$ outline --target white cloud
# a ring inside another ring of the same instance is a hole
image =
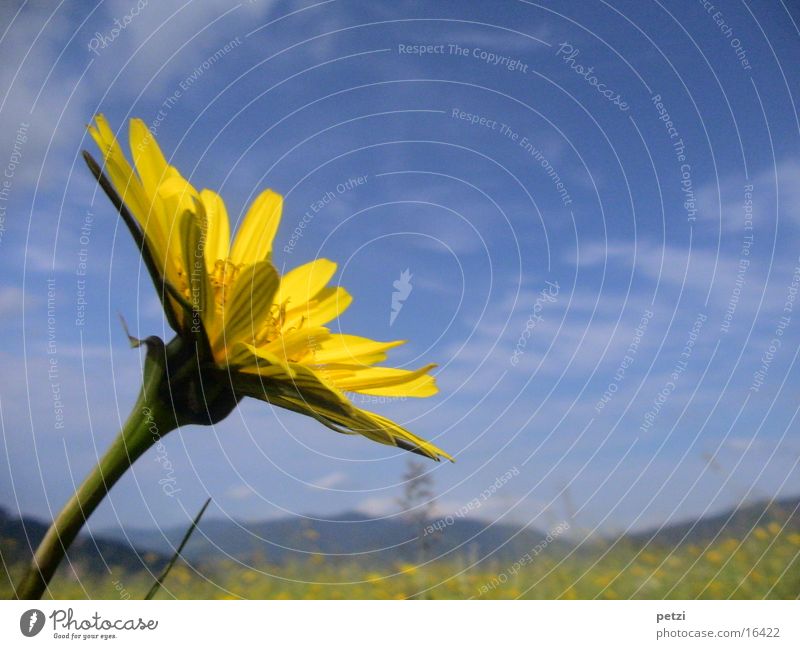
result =
[[[398,504],[396,499],[391,497],[370,497],[358,504],[356,508],[359,512],[372,516],[384,516],[398,512]]]
[[[0,287],[0,317],[6,318],[13,317],[19,317],[22,313],[23,305],[28,308],[39,303],[39,299],[34,296],[27,295],[24,291],[17,287],[11,286]]]
[[[239,485],[234,485],[226,490],[225,495],[235,500],[243,500],[252,497],[256,493],[247,485],[241,484]]]
[[[759,170],[751,175],[754,225],[774,224],[778,218],[783,224],[787,219],[795,224],[800,224],[800,158],[787,158],[777,162],[773,166]],[[703,185],[697,193],[702,222],[715,229],[721,226],[724,231],[740,231],[745,223],[744,203],[745,177],[742,173],[721,178],[718,183],[714,182]]]
[[[322,489],[328,489],[339,486],[347,480],[347,475],[342,472],[334,472],[321,477],[311,483],[316,487]]]

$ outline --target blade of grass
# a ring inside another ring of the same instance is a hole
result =
[[[187,530],[181,542],[162,572],[143,599],[147,600],[152,599],[157,593],[168,574],[179,557],[183,549],[194,531],[211,501],[209,497],[198,513],[190,526]]]

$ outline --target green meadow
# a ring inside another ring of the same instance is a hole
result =
[[[628,540],[596,542],[562,550],[546,550],[524,561],[470,561],[465,555],[453,559],[377,565],[352,561],[334,561],[322,555],[312,555],[306,560],[278,565],[257,561],[216,560],[193,564],[179,561],[167,577],[157,598],[202,599],[460,599],[479,598],[502,599],[645,599],[800,598],[800,533],[772,521],[750,530],[742,539],[729,536],[701,545],[688,543],[672,547],[634,543]],[[155,579],[150,570],[88,565],[79,561],[61,569],[51,584],[52,598],[136,599],[143,597]],[[5,567],[0,593],[5,598],[11,596],[11,581],[21,573],[22,562]],[[13,556],[18,549],[7,546],[13,539],[5,539],[2,547],[4,556]],[[144,555],[145,561],[154,561],[155,557]]]

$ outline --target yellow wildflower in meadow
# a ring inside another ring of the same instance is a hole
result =
[[[414,370],[380,366],[390,350],[406,341],[377,341],[358,336],[332,332],[328,326],[350,305],[351,297],[344,288],[329,285],[338,267],[333,261],[317,258],[280,276],[272,261],[272,245],[282,217],[283,197],[268,188],[251,204],[234,237],[224,200],[208,188],[198,192],[164,156],[155,138],[140,119],[132,119],[129,130],[131,165],[105,117],[98,115],[88,129],[103,155],[102,165],[84,151],[86,163],[129,229],[160,298],[167,322],[177,335],[167,344],[155,335],[142,340],[128,336],[133,346],[147,346],[142,389],[133,410],[111,446],[65,505],[48,530],[14,594],[20,599],[41,598],[64,554],[88,518],[114,484],[136,460],[167,433],[186,424],[212,425],[224,419],[247,396],[311,417],[338,433],[355,434],[439,460],[453,457],[384,416],[356,407],[346,395],[351,392],[380,397],[428,397],[438,393],[430,364]]]
[[[130,121],[129,138],[133,162],[131,166],[106,119],[99,114],[88,130],[103,153],[105,167],[113,185],[141,230],[156,284],[165,287],[162,300],[168,320],[179,335],[203,345],[202,355],[221,372],[219,380],[231,383],[234,397],[250,396],[312,417],[338,432],[357,433],[381,443],[399,446],[437,459],[451,456],[386,418],[354,406],[345,395],[345,391],[385,397],[429,397],[437,392],[431,364],[412,370],[374,366],[385,360],[388,351],[406,341],[382,342],[348,334],[334,333],[325,325],[339,316],[352,301],[345,288],[328,286],[338,266],[328,259],[315,259],[280,276],[272,263],[272,244],[281,219],[283,198],[271,189],[264,190],[249,207],[234,237],[224,200],[210,189],[196,190],[164,156],[153,135],[139,118]]]

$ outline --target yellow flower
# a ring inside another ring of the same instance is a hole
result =
[[[414,564],[408,563],[403,563],[398,566],[399,571],[406,574],[413,574],[417,572],[418,566]]]
[[[721,543],[721,549],[730,554],[739,547],[740,543],[737,539],[730,538]]]
[[[366,581],[373,584],[379,583],[385,578],[380,574],[375,572],[367,573],[365,577]]]
[[[559,596],[561,597],[559,598],[573,600],[578,599],[578,593],[574,587],[571,586]]]
[[[388,351],[406,341],[382,342],[348,334],[334,333],[326,326],[348,307],[352,298],[343,287],[329,286],[337,265],[326,259],[317,259],[292,270],[280,277],[272,263],[272,243],[281,220],[282,196],[267,188],[251,205],[233,237],[224,200],[210,189],[196,190],[163,156],[156,140],[141,120],[131,120],[129,134],[133,166],[129,162],[105,118],[99,114],[88,130],[102,152],[110,184],[98,168],[92,168],[131,230],[159,293],[168,321],[183,341],[191,341],[200,359],[201,383],[210,378],[221,392],[220,383],[230,386],[226,394],[202,392],[202,402],[222,401],[214,420],[226,415],[246,395],[313,417],[339,433],[360,434],[378,442],[396,446],[436,459],[451,456],[390,420],[352,405],[346,392],[389,397],[427,397],[437,393],[432,364],[413,370],[374,366],[385,360]],[[203,412],[186,418],[188,423],[205,423]],[[197,378],[185,378],[184,383],[196,387]]]

